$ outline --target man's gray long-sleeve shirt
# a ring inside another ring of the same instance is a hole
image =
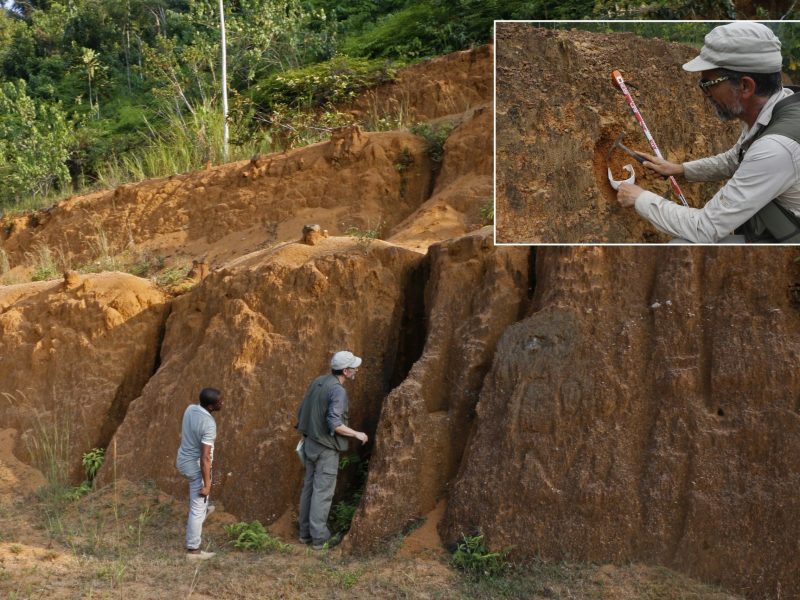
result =
[[[634,204],[637,212],[661,231],[697,243],[716,243],[744,223],[770,201],[774,199],[784,207],[800,217],[800,144],[785,136],[768,134],[755,141],[739,164],[738,155],[742,144],[770,121],[775,104],[793,93],[785,88],[768,99],[752,128],[745,125],[736,145],[728,151],[716,156],[684,163],[685,177],[689,182],[712,181],[730,178],[703,208],[684,207],[648,191],[641,193]]]

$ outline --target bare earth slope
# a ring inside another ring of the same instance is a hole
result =
[[[720,122],[698,89],[695,77],[681,70],[681,65],[698,53],[688,46],[637,37],[629,33],[600,34],[574,30],[549,30],[522,23],[503,23],[497,29],[497,204],[496,209],[497,241],[505,243],[660,242],[668,240],[633,211],[620,208],[607,178],[606,155],[621,132],[626,132],[625,145],[643,151],[649,147],[622,94],[611,85],[611,71],[618,68],[624,75],[639,108],[663,154],[672,161],[692,160],[727,150],[738,137],[738,126]],[[616,180],[626,178],[621,164],[632,163],[641,186],[666,196],[669,185],[618,151],[611,158]],[[702,206],[720,184],[680,184],[692,206]]]
[[[353,348],[365,359],[357,382],[351,389],[350,424],[372,435],[381,400],[394,381],[406,283],[421,255],[377,241],[364,253],[351,238],[329,238],[314,246],[292,243],[252,254],[210,275],[198,288],[174,301],[162,349],[162,365],[128,411],[127,417],[116,433],[117,475],[131,480],[154,479],[161,488],[177,495],[184,493],[185,481],[174,467],[174,457],[180,442],[177,423],[202,386],[223,389],[227,404],[218,417],[219,442],[215,449],[215,465],[218,475],[215,496],[239,517],[270,523],[295,505],[303,473],[293,448],[297,442],[296,411],[308,383],[327,371],[331,354],[342,348]],[[104,475],[106,482],[112,474],[107,466]]]
[[[623,562],[633,560],[666,564],[708,581],[718,582],[759,598],[800,598],[800,501],[796,492],[800,481],[800,376],[796,367],[800,346],[800,313],[791,289],[798,276],[794,250],[741,248],[552,249],[537,252],[537,282],[532,315],[504,332],[477,406],[477,419],[445,517],[445,537],[451,541],[472,528],[482,528],[495,547],[512,545],[519,556]]]
[[[164,295],[148,281],[127,274],[106,273],[82,276],[73,273],[67,280],[0,287],[0,401],[3,428],[12,428],[21,434],[16,444],[16,454],[31,460],[30,454],[46,453],[48,449],[41,443],[43,435],[69,445],[73,479],[81,477],[80,456],[94,447],[105,448],[125,415],[129,404],[139,393],[155,370],[160,341],[159,336],[167,311]]]

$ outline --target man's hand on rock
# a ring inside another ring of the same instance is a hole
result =
[[[654,155],[642,152],[636,152],[638,154],[646,159],[642,164],[646,167],[654,171],[663,176],[669,176],[684,175],[684,169],[682,164],[673,163]]]

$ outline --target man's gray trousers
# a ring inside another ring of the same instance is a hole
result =
[[[315,544],[322,544],[330,538],[331,534],[326,524],[330,510],[335,488],[338,469],[338,452],[316,442],[311,437],[306,437],[304,447],[306,459],[306,468],[303,488],[300,499],[299,516],[299,534],[301,538],[312,538]]]

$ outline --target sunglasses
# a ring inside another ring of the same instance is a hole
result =
[[[730,75],[725,75],[713,80],[701,79],[698,84],[703,93],[708,94],[708,89],[718,84],[730,79]]]

